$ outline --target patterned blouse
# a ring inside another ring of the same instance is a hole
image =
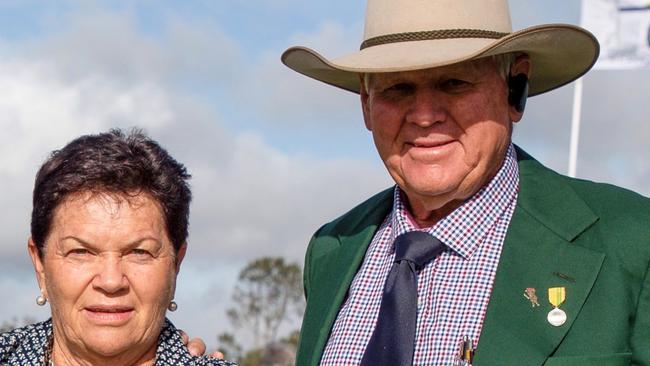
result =
[[[30,325],[5,333],[0,334],[0,365],[15,366],[46,366],[46,361],[49,357],[50,346],[53,340],[53,328],[51,319],[46,321]],[[206,356],[198,357],[191,356],[183,343],[179,332],[169,320],[166,318],[158,341],[155,366],[237,366],[234,363]]]

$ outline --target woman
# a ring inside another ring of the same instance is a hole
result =
[[[36,300],[39,305],[49,304],[53,316],[50,320],[0,335],[0,365],[54,365],[58,366],[87,365],[232,365],[224,360],[207,357],[192,357],[184,346],[179,333],[165,317],[166,310],[175,311],[177,306],[173,300],[177,275],[187,248],[189,206],[191,195],[187,182],[190,177],[185,168],[155,142],[137,131],[126,136],[116,129],[107,133],[80,137],[52,154],[38,172],[34,188],[31,234],[27,247],[35,269],[41,294]]]

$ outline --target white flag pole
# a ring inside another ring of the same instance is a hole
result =
[[[575,177],[577,168],[577,160],[579,140],[580,130],[581,111],[582,101],[583,79],[581,77],[575,82],[573,104],[571,134],[570,145],[569,162],[568,175],[571,177]]]
[[[579,144],[580,126],[582,101],[583,87],[582,77],[575,81],[572,114],[572,119],[570,140],[570,144],[568,174],[571,177],[576,177],[578,149]],[[580,23],[584,25],[585,15],[585,10],[587,6],[586,0],[582,0],[580,16]],[[609,1],[611,0],[604,0]]]

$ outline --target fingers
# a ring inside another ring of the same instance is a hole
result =
[[[184,331],[179,329],[179,330],[182,340],[183,345],[187,346],[189,342],[189,336]]]
[[[206,346],[201,338],[195,338],[190,340],[188,334],[182,330],[179,330],[182,340],[183,344],[188,348],[189,352],[193,356],[203,356],[206,351]],[[223,353],[216,351],[209,355],[217,358],[223,358]],[[216,354],[221,356],[213,356]]]
[[[187,345],[190,354],[194,356],[202,356],[204,355],[206,350],[206,346],[202,339],[198,338],[194,338],[189,341]]]
[[[211,353],[210,352],[209,356],[215,358],[224,359],[224,354],[222,352],[218,351],[215,351]]]

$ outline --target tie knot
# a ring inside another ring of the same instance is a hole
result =
[[[395,254],[396,252],[395,262],[406,260],[415,264],[416,268],[419,270],[424,267],[424,265],[439,255],[444,250],[444,244],[432,235],[428,233],[420,231],[413,231],[399,235],[395,240]]]

